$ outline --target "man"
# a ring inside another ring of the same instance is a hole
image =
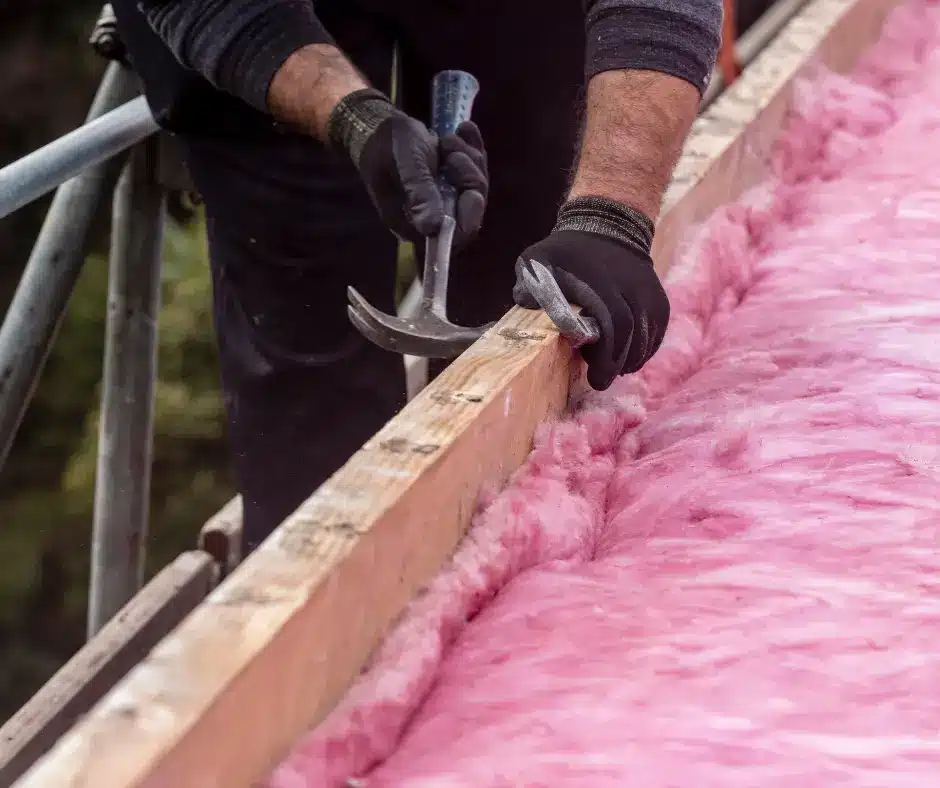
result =
[[[604,390],[617,375],[638,370],[658,349],[668,321],[669,305],[648,254],[661,199],[715,61],[722,15],[722,0],[313,0],[118,0],[114,4],[125,43],[159,123],[182,136],[194,182],[205,200],[223,387],[244,513],[245,549],[253,549],[405,403],[402,358],[373,346],[356,332],[346,317],[346,286],[353,285],[379,309],[392,313],[398,236],[420,244],[441,225],[441,204],[433,179],[442,168],[459,189],[458,249],[453,260],[449,314],[458,324],[477,325],[499,318],[513,303],[514,263],[520,255],[549,265],[567,297],[600,322],[602,341],[584,350],[592,386]],[[481,82],[472,122],[440,141],[427,131],[432,74],[451,68],[470,71]],[[396,43],[400,78],[397,108],[388,99]]]

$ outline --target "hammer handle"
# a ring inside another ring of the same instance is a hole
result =
[[[457,70],[446,70],[437,73],[433,78],[432,91],[432,130],[440,137],[455,132],[459,124],[470,119],[473,102],[479,90],[479,84],[476,78],[468,72]],[[446,179],[443,173],[439,177],[439,185],[444,201],[445,215],[455,219],[456,209],[456,190]]]

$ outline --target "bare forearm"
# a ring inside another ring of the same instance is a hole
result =
[[[341,51],[334,46],[325,44],[313,44],[300,49],[289,57],[272,80],[267,100],[269,110],[276,119],[302,128],[322,141],[327,141],[327,124],[331,111],[342,98],[352,92],[368,87],[368,83]]]
[[[655,221],[659,213],[662,198],[700,103],[700,94],[692,84],[675,76],[651,71],[617,70],[599,73],[591,79],[588,88],[586,119],[579,157],[569,197],[598,196],[628,205],[640,211]]]

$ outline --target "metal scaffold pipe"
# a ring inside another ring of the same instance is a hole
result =
[[[86,170],[60,187],[54,197],[13,299],[0,327],[0,470],[4,465],[20,423],[44,364],[84,261],[90,226],[105,196],[112,188],[122,165],[121,160],[113,160]],[[130,71],[115,62],[108,67],[88,115],[91,123],[132,99],[138,92],[136,79]],[[22,182],[20,175],[0,183]],[[0,188],[0,202],[11,196]],[[0,171],[5,172],[18,167],[18,163]],[[46,176],[44,183],[55,181]]]
[[[145,98],[141,96],[118,107],[26,156],[0,169],[0,219],[35,200],[91,167],[98,165],[146,138],[158,129]]]
[[[105,355],[93,525],[88,630],[90,638],[138,592],[143,581],[149,507],[157,353],[157,338],[166,201],[166,193],[158,181],[158,143],[154,138],[134,148],[114,194]]]

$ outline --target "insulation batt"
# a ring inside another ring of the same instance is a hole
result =
[[[798,86],[792,121],[773,152],[773,178],[712,217],[670,272],[673,319],[663,348],[642,373],[595,397],[566,421],[542,428],[528,462],[482,513],[452,562],[413,604],[339,707],[269,777],[268,788],[576,786],[728,788],[845,786],[926,788],[940,785],[940,46],[940,5],[919,1],[894,11],[878,44],[849,78],[824,73]]]

